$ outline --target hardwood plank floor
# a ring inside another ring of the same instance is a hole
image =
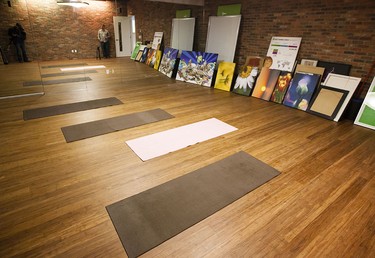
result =
[[[74,62],[107,66],[96,73],[88,74],[92,81],[54,85],[38,86],[46,95],[0,100],[0,222],[0,257],[127,257],[105,208],[108,205],[193,171],[242,150],[279,170],[281,175],[211,216],[143,255],[143,257],[375,257],[375,131],[354,125],[352,121],[346,120],[335,123],[304,112],[254,98],[176,81],[144,65],[125,58],[103,60],[79,60]],[[240,129],[223,136],[144,162],[139,159],[124,142],[128,140],[195,122],[214,117]],[[60,127],[162,107],[176,118],[66,144]],[[31,89],[19,87],[21,80],[45,80],[39,74],[59,73],[59,68],[41,68],[41,66],[68,64],[74,61],[54,61],[0,67],[0,72],[10,75],[0,83],[3,88],[0,95],[26,93]],[[26,121],[22,119],[22,110],[107,97],[118,97],[125,104],[92,110]],[[21,65],[30,66],[23,78],[17,78],[16,69],[21,69]]]

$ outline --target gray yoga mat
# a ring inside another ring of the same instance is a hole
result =
[[[205,167],[130,197],[110,205],[106,207],[112,221],[120,239],[129,257],[136,257],[155,247],[218,211],[280,174],[277,170],[242,151]]]
[[[105,134],[126,129],[171,118],[175,117],[161,109],[155,109],[142,112],[134,113],[111,118],[84,123],[65,127],[62,127],[61,129],[64,135],[66,142],[71,142]]]
[[[87,70],[85,71],[78,71],[64,72],[56,73],[42,74],[41,77],[44,78],[55,77],[62,76],[66,76],[77,75],[91,73],[97,73],[97,71],[95,70]]]
[[[61,105],[44,107],[40,108],[25,110],[23,112],[23,119],[28,120],[57,115],[75,112],[82,111],[115,105],[124,104],[119,99],[112,97],[106,98],[87,101],[74,103],[65,104]]]
[[[41,66],[41,68],[52,68],[67,67],[82,66],[84,66],[88,64],[86,63],[77,63],[73,64],[69,64],[55,65],[45,66]]]
[[[59,84],[76,82],[89,81],[93,80],[89,77],[79,77],[77,78],[73,78],[61,79],[42,81],[29,81],[23,82],[23,86],[30,86],[45,85]]]

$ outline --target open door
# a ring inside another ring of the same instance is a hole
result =
[[[116,57],[121,57],[130,56],[135,44],[135,21],[134,16],[128,16],[130,17],[122,16],[115,16],[113,17],[114,25],[115,39]]]

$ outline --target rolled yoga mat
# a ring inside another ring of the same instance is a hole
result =
[[[277,170],[251,156],[242,151],[205,167],[130,197],[110,205],[106,207],[112,221],[120,239],[129,257],[136,257],[155,247],[218,211],[228,205],[280,174]]]

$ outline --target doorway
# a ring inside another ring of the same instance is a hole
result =
[[[116,57],[120,57],[131,56],[132,51],[135,45],[135,17],[133,16],[114,16],[113,19],[114,25],[115,41]]]

